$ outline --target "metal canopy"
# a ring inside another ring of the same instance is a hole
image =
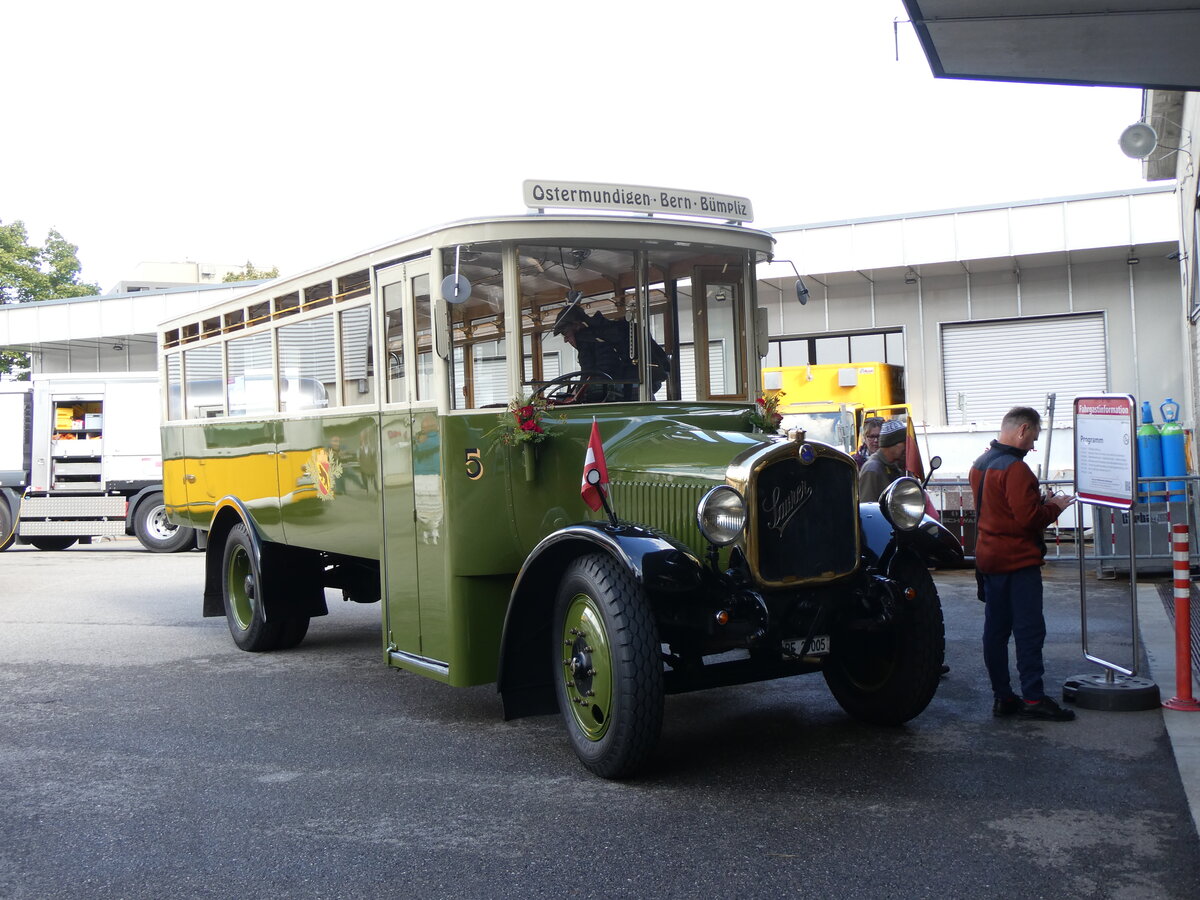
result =
[[[935,77],[988,80],[1200,90],[1200,4],[1195,0],[903,0]]]

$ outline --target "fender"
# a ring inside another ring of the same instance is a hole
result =
[[[225,615],[221,571],[227,535],[238,522],[245,525],[260,571],[263,557],[262,551],[263,543],[249,510],[241,500],[232,496],[226,496],[216,503],[208,532],[209,536],[205,557],[205,580],[202,615],[207,618]]]
[[[325,615],[329,612],[324,598],[323,559],[318,552],[301,550],[262,539],[247,506],[237,497],[225,496],[215,504],[205,555],[205,582],[202,613],[206,618],[225,615],[222,579],[222,566],[226,539],[232,528],[240,522],[245,525],[260,574],[264,614],[267,620],[286,612],[299,612],[310,617]]]
[[[697,590],[704,577],[704,565],[689,549],[662,534],[638,525],[624,523],[614,526],[606,522],[586,522],[565,527],[546,536],[529,554],[516,578],[505,617],[497,681],[506,719],[557,712],[549,661],[554,604],[563,573],[571,561],[586,553],[604,552],[622,565],[648,594],[676,593]]]
[[[965,564],[962,544],[941,522],[926,514],[917,528],[908,532],[896,531],[883,515],[878,503],[861,503],[860,508],[860,523],[863,535],[863,542],[881,570],[890,573],[893,560],[899,549],[904,549],[916,555],[927,566],[948,567],[960,567]]]

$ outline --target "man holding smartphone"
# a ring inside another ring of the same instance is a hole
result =
[[[982,652],[994,694],[993,714],[997,716],[1014,715],[1051,721],[1069,721],[1075,718],[1074,711],[1060,707],[1044,690],[1043,648],[1046,631],[1043,609],[1043,589],[1040,570],[1045,556],[1044,530],[1075,498],[1063,494],[1042,498],[1037,478],[1024,460],[1041,433],[1041,416],[1030,407],[1015,407],[1005,415],[997,441],[971,466],[970,481],[976,500],[978,531],[975,566],[982,577],[986,605]],[[1011,686],[1008,658],[1009,637],[1014,641],[1022,695],[1017,697]]]

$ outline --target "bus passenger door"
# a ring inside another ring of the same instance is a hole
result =
[[[446,645],[445,600],[440,565],[440,483],[436,428],[437,416],[432,404],[431,362],[429,355],[427,317],[430,277],[428,260],[420,260],[379,269],[376,283],[382,299],[385,385],[380,440],[383,500],[383,530],[382,563],[385,587],[385,638],[389,651],[406,665],[445,675]]]

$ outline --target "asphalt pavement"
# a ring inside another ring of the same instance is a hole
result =
[[[1037,897],[1192,898],[1200,896],[1200,845],[1186,792],[1197,785],[1195,731],[1200,713],[1081,711],[1071,724],[995,719],[979,653],[982,614],[971,571],[935,573],[946,616],[949,672],[927,712],[900,729],[871,728],[846,717],[817,675],[669,697],[662,741],[648,773],[627,783],[602,782],[581,769],[555,716],[504,722],[494,686],[452,689],[383,664],[378,606],[342,603],[331,593],[331,611],[293,652],[249,655],[234,648],[223,620],[200,618],[202,554],[153,555],[128,540],[49,553],[21,546],[0,554],[0,897],[367,898],[401,893],[439,897]],[[1096,668],[1082,659],[1077,568],[1060,564],[1047,569],[1047,685]],[[1133,654],[1128,582],[1088,582],[1089,650],[1115,662]],[[1146,674],[1170,697],[1175,684],[1152,621],[1163,606],[1138,592]]]

